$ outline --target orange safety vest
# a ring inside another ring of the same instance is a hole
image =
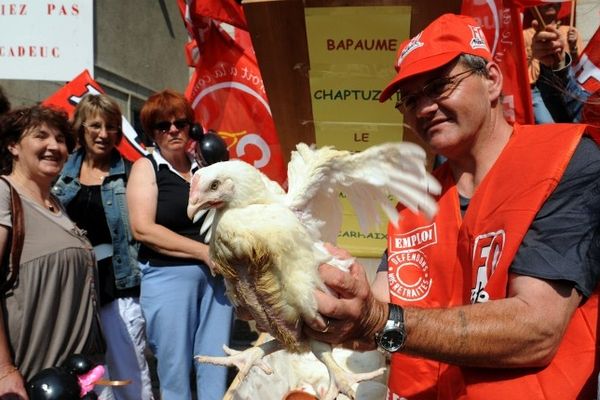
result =
[[[509,267],[534,217],[557,185],[584,132],[600,143],[600,130],[581,125],[563,124],[536,126],[521,126],[516,124],[510,140],[476,191],[463,218],[460,214],[458,195],[450,169],[446,164],[434,172],[444,188],[439,199],[439,213],[432,222],[406,209],[402,209],[398,229],[391,224],[388,228],[388,277],[391,302],[409,307],[443,307],[506,298]],[[401,354],[392,354],[387,400],[472,399],[574,399],[581,394],[594,399],[598,371],[596,360],[596,328],[598,308],[598,290],[575,311],[554,360],[546,368],[524,369],[465,368]]]

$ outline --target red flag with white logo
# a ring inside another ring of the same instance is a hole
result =
[[[58,107],[66,111],[71,119],[72,118],[77,104],[86,94],[99,94],[104,92],[100,85],[93,79],[86,69],[81,74],[65,85],[52,95],[43,101],[42,104]],[[147,153],[137,133],[126,119],[122,116],[122,124],[123,136],[117,148],[123,157],[133,162]]]
[[[494,60],[500,67],[504,78],[503,93],[504,114],[510,122],[518,122],[522,124],[534,123],[530,88],[527,76],[527,66],[523,40],[521,20],[519,9],[511,4],[509,0],[463,0],[461,13],[475,18],[481,25],[493,55]]]
[[[249,34],[246,30],[228,27],[228,33],[212,18],[216,18],[215,14],[205,15],[196,14],[211,2],[199,7],[198,1],[189,0],[185,3],[178,1],[190,36],[195,39],[186,47],[188,62],[195,69],[185,94],[195,111],[196,119],[206,130],[211,129],[217,132],[226,141],[231,157],[241,159],[255,166],[272,179],[284,184],[286,172],[280,146],[263,82],[252,46]],[[220,20],[228,20],[221,15]]]
[[[591,92],[594,92],[600,89],[600,27],[592,37],[585,48],[580,57],[578,64],[574,67],[576,76],[579,83],[587,90]]]
[[[283,183],[286,175],[279,143],[262,79],[253,53],[247,49],[243,49],[225,32],[213,24],[205,39],[199,61],[185,94],[192,104],[198,121],[207,129],[214,129],[227,141],[231,157],[242,159],[252,164],[274,180]]]
[[[582,121],[591,124],[600,125],[600,28],[598,28],[582,53],[579,60],[578,64],[574,67],[576,76],[578,81],[586,90],[592,94],[587,100],[583,110]]]

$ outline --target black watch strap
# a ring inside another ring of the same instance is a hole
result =
[[[402,307],[398,305],[394,304],[389,304],[389,313],[388,320],[394,321],[397,324],[401,324],[403,328],[404,326],[404,311]]]

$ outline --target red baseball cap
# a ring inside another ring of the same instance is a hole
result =
[[[395,66],[397,74],[380,95],[379,101],[384,102],[396,92],[400,82],[410,77],[436,69],[448,63],[461,54],[469,54],[482,57],[489,61],[492,57],[482,29],[473,17],[451,14],[444,14],[436,19],[422,31],[410,40],[404,40],[399,49]]]

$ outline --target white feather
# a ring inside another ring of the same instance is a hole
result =
[[[396,200],[415,212],[423,211],[430,219],[437,210],[436,200],[429,194],[439,194],[441,188],[438,182],[425,169],[426,155],[423,149],[417,145],[409,142],[375,145],[359,153],[335,150],[330,147],[316,149],[301,143],[297,145],[297,151],[293,152],[288,167],[288,181],[289,187],[285,202],[292,210],[303,210],[299,215],[303,223],[313,231],[318,228],[322,240],[334,243],[342,223],[342,210],[339,200],[339,192],[344,193],[356,212],[362,231],[380,225],[380,208],[385,212],[390,221],[395,223],[399,216],[389,196],[393,196]]]

